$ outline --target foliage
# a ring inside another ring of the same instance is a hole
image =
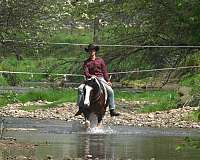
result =
[[[1,100],[0,106],[4,106],[9,103],[19,102],[24,103],[30,101],[45,100],[50,102],[54,102],[51,104],[44,105],[40,107],[43,108],[47,108],[52,107],[65,102],[76,102],[77,95],[76,90],[72,89],[47,89],[49,90],[36,91],[32,91],[25,93],[21,94],[17,94],[13,92],[7,94],[3,94],[5,95],[1,97],[0,96]],[[150,111],[154,111],[158,104],[160,106],[160,110],[164,110],[166,105],[170,103],[168,103],[169,99],[172,102],[169,104],[172,104],[176,98],[176,94],[175,92],[163,91],[145,92],[141,93],[123,92],[119,90],[116,90],[115,95],[117,100],[125,99],[127,101],[148,101],[149,106],[144,106],[144,110],[146,107]],[[41,106],[32,106],[33,107],[29,110],[33,110]],[[26,107],[23,109],[27,109]],[[163,104],[164,105],[161,105],[159,104]]]
[[[85,0],[81,1],[73,1],[71,14],[76,21],[82,22],[86,25],[90,25],[93,29],[94,34],[93,39],[94,42],[106,44],[143,45],[199,45],[199,41],[200,37],[199,32],[199,20],[199,4],[197,0],[187,1],[175,1],[171,0],[167,1],[143,1],[139,0],[131,1],[133,0],[117,1],[90,1]],[[195,65],[200,62],[193,59],[190,61],[186,62],[187,58],[199,52],[194,48],[157,48],[113,47],[102,47],[100,53],[105,58],[106,62],[110,63],[109,70],[114,71],[131,70],[140,68],[154,68],[173,67],[189,65]]]
[[[200,121],[200,108],[195,112],[193,114],[193,119],[196,121]]]
[[[5,78],[1,75],[0,78],[0,86],[7,86],[8,84]]]
[[[186,117],[186,120],[188,120],[188,119],[196,122],[200,122],[200,108],[196,111],[194,111]]]
[[[155,83],[156,79],[152,77],[149,77],[141,79],[137,78],[140,76],[133,76],[134,79],[137,79],[135,80],[131,80],[131,76],[128,80],[123,80],[121,81],[122,85],[128,87],[141,88],[156,87],[154,86],[150,86],[154,84],[151,83]]]
[[[84,52],[84,46],[71,46],[50,44],[44,42],[58,42],[89,43],[92,41],[99,44],[146,45],[199,45],[200,39],[200,20],[200,6],[198,0],[179,0],[175,1],[171,0],[166,1],[162,0],[148,1],[138,0],[92,1],[84,0],[80,1],[50,0],[44,1],[40,0],[24,1],[2,0],[0,3],[0,51],[1,59],[0,70],[34,72],[46,72],[50,75],[53,73],[82,73],[81,67],[83,59],[87,56],[80,53]],[[147,48],[129,47],[112,47],[102,46],[99,53],[109,64],[109,72],[154,68],[173,67],[189,65],[200,65],[200,60],[199,51],[195,48]],[[58,77],[43,75],[24,75],[4,74],[0,81],[5,84],[16,85],[24,81],[35,80],[43,80],[50,79],[52,81]],[[199,78],[196,71],[186,70],[185,72],[181,72],[181,76],[189,72],[182,82],[185,85],[193,85],[193,92],[199,92]],[[131,74],[119,75],[116,79],[124,82],[137,79],[144,80],[154,76],[145,73],[140,76]],[[9,57],[14,54],[18,58],[5,59],[2,57]],[[24,59],[24,55],[28,56],[35,59]],[[157,108],[162,108],[163,104],[159,103]],[[71,58],[76,60],[70,63]],[[141,81],[135,81],[137,84]],[[6,41],[10,39],[14,41]],[[168,108],[170,106],[164,105]]]
[[[52,102],[57,101],[62,99],[63,100],[65,99],[70,102],[75,101],[76,96],[74,91],[69,89],[70,90],[59,90],[49,89],[51,90],[46,90],[38,92],[33,91],[21,95],[20,93],[17,97],[18,101],[23,102],[23,103],[29,101],[46,100]]]
[[[12,103],[8,101],[5,95],[0,95],[0,108],[5,106],[9,103]]]
[[[183,76],[183,77],[180,83],[181,85],[190,87],[192,88],[192,92],[190,94],[192,95],[192,99],[190,101],[188,105],[197,107],[200,106],[200,74],[198,73],[199,74],[191,73],[191,72],[187,74]],[[188,118],[191,120],[198,121],[200,121],[200,108],[196,111],[195,111],[191,114],[190,114]]]
[[[199,86],[200,82],[200,74],[190,73],[189,73],[185,75],[182,79],[180,83],[181,83],[181,85],[192,87],[192,94],[199,94],[200,92],[199,93],[200,89],[200,84]]]
[[[0,26],[0,43],[2,47],[2,51],[6,51],[1,53],[5,56],[10,53],[14,52],[17,56],[21,56],[22,52],[27,52],[27,50],[29,54],[37,54],[37,50],[38,46],[35,42],[47,40],[50,35],[55,31],[62,29],[64,27],[63,20],[69,17],[69,13],[70,8],[68,3],[63,0],[59,0],[55,1],[49,0],[44,1],[42,0],[36,0],[28,1],[24,0],[20,1],[6,0],[2,0],[0,4],[1,9],[0,12],[0,17],[1,21]],[[12,41],[6,41],[10,39]],[[20,58],[18,57],[18,61]]]
[[[6,93],[1,96],[0,97],[0,106],[4,106],[9,103],[13,103],[18,102],[24,103],[29,101],[33,102],[31,101],[45,100],[51,102],[55,102],[51,105],[55,104],[59,104],[65,102],[75,102],[76,100],[76,95],[77,95],[75,91],[70,89],[65,90],[61,89],[48,89],[50,90],[32,91],[25,93],[19,93],[19,94],[15,92]]]
[[[40,106],[37,105],[23,106],[22,109],[23,110],[30,112],[32,112],[38,109],[45,109],[56,108],[58,104],[64,103],[66,101],[57,101],[49,104],[39,105]]]
[[[11,58],[5,59],[0,63],[0,67],[5,71],[24,72],[39,72],[43,69],[42,68],[41,64],[45,64],[45,60],[44,59],[43,63],[40,61],[27,60],[17,61],[17,59],[13,57],[9,57]],[[21,74],[3,73],[2,76],[7,82],[8,84],[13,86],[18,85],[22,85],[20,84],[24,81],[28,81],[33,79],[33,78],[31,75]],[[35,81],[36,80],[41,80],[45,78],[45,77],[41,75],[38,75],[34,76]]]
[[[135,101],[133,100],[140,101],[148,101],[148,103],[142,107],[139,111],[140,112],[152,112],[157,111],[168,110],[174,108],[176,108],[177,94],[175,91],[147,91],[139,93],[123,92],[116,91],[116,99],[120,100],[120,98],[122,98],[131,101]]]
[[[18,61],[13,57],[9,57],[11,58],[4,59],[0,64],[0,68],[5,71],[24,72],[26,72],[31,73],[29,74],[21,74],[3,73],[2,76],[5,82],[9,83],[11,85],[23,85],[23,82],[45,81],[55,82],[60,81],[64,79],[64,77],[62,76],[52,75],[55,74],[61,73],[59,74],[71,73],[82,74],[82,70],[81,70],[80,66],[82,66],[82,61],[76,58],[62,58],[56,59],[58,58],[50,57],[45,59],[31,58],[24,59],[20,61]],[[70,80],[74,82],[77,81],[79,82],[83,80],[83,77],[74,77],[66,76],[67,80]],[[79,64],[79,68],[77,71],[75,67],[74,68],[75,65]],[[47,73],[47,74],[40,75],[42,74],[30,74],[32,73]]]
[[[45,46],[41,46],[39,52],[40,57],[44,57],[48,56],[49,57],[64,58],[68,57],[72,58],[76,58],[80,56],[80,52],[84,50],[78,46],[62,44],[63,43],[90,43],[91,41],[91,36],[92,38],[90,31],[86,30],[75,29],[74,28],[72,33],[67,29],[63,29],[60,31],[58,31],[54,33],[52,33],[51,37],[47,40],[51,43],[60,43],[58,44],[46,44]]]
[[[199,33],[199,5],[198,0],[186,1],[175,1],[171,0],[167,1],[143,1],[139,0],[111,1],[90,1],[86,0],[78,1],[66,1],[62,0],[50,1],[52,0],[44,1],[39,0],[29,1],[21,1],[3,0],[1,4],[2,11],[1,18],[3,20],[1,24],[2,26],[1,38],[4,39],[24,40],[48,37],[56,31],[56,33],[66,27],[71,32],[79,25],[84,28],[95,29],[92,31],[99,35],[93,35],[94,41],[96,40],[101,43],[106,42],[113,44],[126,44],[149,45],[198,45],[200,37]],[[123,58],[122,55],[128,55],[135,54],[139,51],[143,51],[144,56],[150,61],[160,66],[164,64],[173,62],[188,54],[195,52],[193,49],[186,49],[182,50],[178,49],[156,49],[144,49],[122,48],[119,49],[111,48],[106,50],[111,51],[113,50],[117,52],[116,55],[106,55],[112,58]],[[80,40],[78,38],[77,44]],[[45,38],[46,41],[49,38]]]
[[[160,101],[155,104],[147,105],[140,109],[139,112],[143,112],[146,113],[160,111],[168,110],[177,108],[176,101],[176,99],[174,99],[169,101],[167,100],[160,102]]]
[[[18,44],[10,43],[6,44],[2,43],[4,47],[10,48],[6,53],[7,54],[14,52],[36,55],[54,55],[58,57],[66,53],[66,56],[79,56],[80,49],[73,46],[55,45],[33,44],[31,46],[29,42],[35,41],[64,42],[87,43],[93,41],[97,43],[114,44],[149,45],[198,45],[200,37],[199,33],[199,4],[197,0],[187,1],[175,1],[171,0],[167,1],[143,1],[139,0],[111,1],[90,1],[86,0],[78,1],[66,1],[62,0],[50,1],[45,1],[38,0],[30,1],[19,1],[3,0],[1,4],[3,14],[1,14],[2,23],[1,24],[1,41],[6,39],[21,40],[26,44]],[[185,60],[190,56],[198,52],[195,48],[143,48],[121,47],[102,47],[99,54],[103,55],[107,62],[112,62],[112,65],[109,67],[110,71],[117,71],[141,68],[148,68],[175,67],[180,65],[184,65]],[[187,63],[193,65],[197,62],[193,60]],[[83,29],[75,29],[78,27]],[[24,51],[16,51],[19,49]],[[24,45],[26,49],[24,50]]]

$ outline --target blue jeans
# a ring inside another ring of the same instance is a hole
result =
[[[111,86],[108,85],[108,84],[103,77],[98,77],[98,78],[104,85],[107,90],[108,96],[108,100],[109,110],[111,110],[115,109],[114,93],[114,92]],[[82,106],[83,108],[83,101],[84,97],[83,96],[84,92],[83,89],[85,84],[81,84],[78,88],[78,95],[77,104],[79,107],[80,110],[81,108]]]

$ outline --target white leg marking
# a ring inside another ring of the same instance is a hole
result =
[[[84,105],[85,105],[89,106],[90,104],[90,100],[89,100],[91,89],[92,91],[92,87],[91,87],[87,85],[85,86],[86,92],[85,96]]]

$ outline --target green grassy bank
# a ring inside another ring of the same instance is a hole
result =
[[[23,103],[31,101],[44,100],[48,101],[53,103],[41,106],[34,106],[28,107],[23,109],[28,110],[34,110],[40,108],[46,109],[47,108],[57,107],[60,104],[66,102],[76,102],[77,96],[77,91],[73,89],[48,89],[50,90],[46,90],[39,92],[29,92],[21,94],[17,94],[13,92],[12,92],[8,94],[1,95],[0,100],[0,106],[2,107],[6,105],[7,104],[18,102]],[[161,110],[165,110],[173,108],[176,108],[177,95],[176,92],[172,91],[151,91],[138,93],[116,90],[115,95],[116,100],[119,101],[123,99],[123,100],[128,101],[147,101],[147,104],[140,109],[141,112],[149,112]]]

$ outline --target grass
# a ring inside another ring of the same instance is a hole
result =
[[[29,101],[46,100],[52,102],[54,102],[60,100],[65,100],[69,102],[71,102],[75,101],[75,96],[76,98],[75,91],[71,89],[63,90],[51,89],[49,90],[45,90],[41,92],[30,92],[22,94],[17,95],[17,99],[21,102],[23,103]]]
[[[155,100],[159,98],[161,100],[168,98],[175,98],[176,94],[176,92],[174,91],[147,91],[138,93],[128,92],[129,91],[125,92],[122,92],[118,90],[116,90],[116,98],[123,98],[127,100]]]
[[[21,61],[17,61],[15,57],[9,57],[8,59],[4,59],[0,64],[0,70],[9,71],[25,72],[34,73],[46,73],[49,75],[41,74],[32,74],[34,75],[26,74],[2,74],[0,77],[0,86],[15,85],[24,85],[23,81],[24,82],[41,81],[56,81],[59,79],[63,79],[63,76],[56,76],[52,74],[54,74],[63,73],[61,74],[68,73],[72,73],[81,74],[82,70],[81,69],[77,69],[77,66],[82,66],[82,63],[80,58],[68,58],[70,57],[61,58],[49,57],[44,59],[36,58],[25,58]],[[67,80],[68,79],[75,81],[76,80],[80,82],[83,78],[81,77],[75,77],[67,76]]]
[[[48,89],[50,90],[38,91],[31,91],[26,93],[20,94],[15,93],[13,92],[7,93],[5,94],[0,96],[0,106],[2,107],[9,103],[13,103],[17,102],[24,103],[29,101],[34,102],[32,101],[45,100],[50,102],[54,102],[53,103],[52,105],[59,104],[65,102],[75,102],[76,100],[76,94],[75,90],[71,89],[64,90],[62,89]],[[51,106],[50,104],[49,106]]]
[[[8,100],[5,95],[0,95],[0,108],[8,104],[9,103],[11,102],[9,101]]]
[[[168,110],[174,108],[176,108],[177,97],[177,93],[174,91],[145,91],[147,92],[139,93],[121,92],[116,92],[116,99],[118,99],[122,98],[129,101],[135,101],[133,100],[142,101],[148,101],[149,103],[149,104],[144,106],[144,107],[139,110],[139,112],[153,112],[157,111]]]
[[[190,74],[192,73],[185,75],[181,81],[180,84],[184,86],[187,86],[192,88],[192,94],[200,93],[199,91],[200,89],[200,73]]]
[[[199,123],[200,119],[200,109],[199,107],[198,111],[193,112],[192,114],[192,118],[194,121],[198,121]]]
[[[22,47],[23,60],[18,61],[15,56],[8,51],[7,55],[11,55],[8,57],[3,57],[0,62],[0,70],[9,71],[32,72],[43,72],[51,74],[52,73],[70,73],[75,72],[78,74],[75,67],[75,71],[72,70],[77,62],[68,62],[70,58],[75,60],[84,58],[86,54],[85,55],[84,49],[78,46],[60,45],[46,45],[42,47],[34,48],[34,55],[31,50],[28,49],[24,51]],[[68,32],[67,30],[63,30],[63,31],[56,33],[50,37],[49,42],[57,42],[80,43],[88,43],[92,42],[92,32],[85,30],[73,30],[73,34]],[[45,75],[37,75],[13,74],[8,75],[4,74],[3,77],[0,77],[0,86],[10,85],[21,85],[25,81],[46,81],[50,78]],[[35,55],[37,50],[37,56]],[[82,66],[82,62],[80,65]]]
[[[176,105],[176,101],[169,101],[171,102],[167,101],[163,101],[165,102],[158,102],[160,103],[145,106],[139,110],[139,112],[146,113],[158,111],[170,110],[171,109],[177,108]]]
[[[195,111],[188,115],[189,116],[185,119],[188,120],[192,120],[196,122],[200,122],[200,108],[196,111]]]
[[[35,105],[27,106],[23,106],[22,109],[23,110],[31,112],[36,110],[39,109],[45,109],[56,108],[57,106],[58,105],[63,103],[67,101],[64,100],[60,100],[49,104],[41,105]]]
[[[189,74],[185,75],[181,81],[181,84],[185,86],[190,86],[194,85],[194,83],[200,82],[200,74]]]
[[[200,94],[200,73],[196,73],[194,74],[188,73],[190,74],[185,75],[181,81],[181,83],[180,81],[181,85],[191,87],[192,89],[192,93],[190,93],[194,96],[192,97],[199,96]],[[198,122],[200,121],[200,107],[198,110],[193,112],[193,113],[188,116],[188,119]],[[198,104],[200,103],[198,99],[196,103]]]
[[[8,84],[6,80],[3,76],[0,76],[0,86],[7,86]]]
[[[17,94],[12,92],[3,96],[1,96],[0,106],[4,106],[9,103],[19,102],[24,103],[30,101],[45,100],[53,103],[40,106],[34,106],[24,107],[23,109],[25,110],[32,111],[36,109],[45,109],[54,107],[65,102],[76,102],[77,96],[77,91],[73,89],[58,89],[51,89],[47,90],[34,92],[33,91],[21,94]],[[127,101],[149,101],[149,105],[144,106],[140,111],[141,112],[150,112],[160,110],[164,110],[174,108],[177,96],[175,92],[169,91],[150,91],[141,93],[123,92],[116,90],[115,92],[115,96],[116,100],[124,99]]]

